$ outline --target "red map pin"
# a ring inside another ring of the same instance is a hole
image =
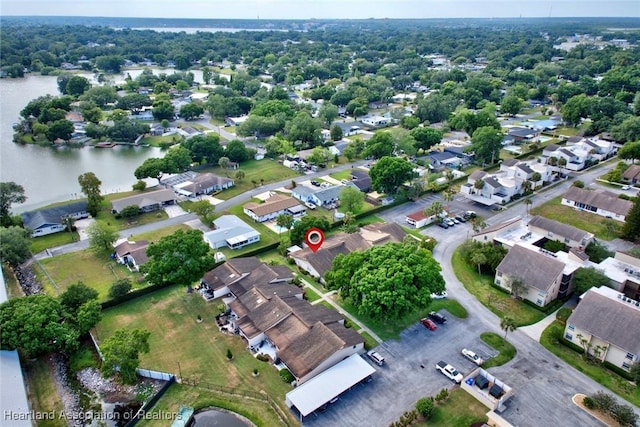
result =
[[[324,242],[324,235],[323,231],[318,228],[310,228],[305,235],[305,242],[314,253],[318,251]]]

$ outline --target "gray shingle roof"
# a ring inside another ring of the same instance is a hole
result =
[[[87,206],[87,201],[80,201],[72,203],[45,209],[27,212],[22,214],[23,223],[25,227],[35,230],[43,225],[52,224],[62,224],[62,218],[75,214],[86,212]]]
[[[112,201],[112,209],[117,212],[120,211],[126,207],[135,205],[141,208],[145,206],[151,205],[159,203],[162,204],[167,202],[176,200],[176,195],[172,190],[166,189],[158,190],[118,199]]]
[[[610,298],[591,289],[584,296],[569,318],[567,322],[608,342],[636,355],[640,353],[640,334],[638,329],[640,325],[640,310],[620,300]]]
[[[607,211],[626,216],[634,205],[631,201],[620,199],[613,193],[607,191],[597,190],[594,191],[583,189],[576,187],[570,187],[568,191],[563,196],[563,198],[572,201],[582,203],[602,209]]]
[[[572,226],[539,216],[534,216],[528,223],[529,226],[538,227],[553,233],[555,235],[579,242],[583,241],[585,239],[589,239],[594,236],[590,233]]]
[[[565,264],[549,256],[536,251],[530,250],[520,245],[516,244],[510,250],[502,261],[495,270],[511,278],[516,277],[521,277],[527,285],[545,292],[549,290],[552,285],[554,280],[561,274]]]

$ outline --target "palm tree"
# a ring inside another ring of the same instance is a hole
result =
[[[478,270],[478,274],[481,275],[481,266],[486,263],[488,262],[487,258],[484,253],[480,252],[481,251],[476,251],[470,255],[470,260],[472,263],[477,265]]]
[[[442,203],[438,201],[434,201],[431,205],[424,210],[424,212],[425,216],[429,217],[430,216],[435,216],[435,222],[438,223],[442,222],[443,219],[441,215],[444,209]]]
[[[236,179],[240,182],[245,178],[245,172],[241,170],[237,170],[235,175]]]
[[[531,197],[524,199],[525,208],[526,206],[526,212],[528,216],[530,209],[530,208],[533,203]]]
[[[476,216],[476,217],[471,219],[473,231],[476,233],[485,228],[487,225],[484,219],[480,216]]]
[[[507,333],[510,332],[514,331],[517,329],[517,325],[514,319],[508,316],[506,316],[500,321],[500,326],[503,331],[505,331],[504,339],[506,339]]]
[[[485,185],[485,181],[481,179],[476,179],[474,182],[474,188],[478,190],[482,190],[483,189]]]
[[[447,211],[449,211],[450,206],[450,202],[454,200],[454,196],[455,194],[453,190],[449,188],[444,192],[443,197],[443,198],[447,203]]]

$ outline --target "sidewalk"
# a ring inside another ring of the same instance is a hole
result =
[[[319,289],[310,283],[302,277],[298,276],[300,280],[304,285],[305,288],[309,288],[319,295],[321,295],[321,299],[312,302],[312,305],[318,304],[322,301],[325,301],[332,305],[339,313],[348,318],[350,322],[358,326],[360,328],[355,330],[359,333],[366,332],[380,344],[384,341],[380,337],[354,317],[349,313],[343,310],[336,302],[331,299],[331,295],[337,294],[337,291],[330,291],[326,293],[321,292]]]
[[[559,309],[550,314],[538,322],[534,324],[517,328],[536,341],[540,343],[540,338],[543,331],[556,319],[556,315],[560,308],[563,308],[567,307],[571,308],[575,308],[575,303],[572,298],[570,299],[562,305]]]

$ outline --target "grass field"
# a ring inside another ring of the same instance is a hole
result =
[[[450,396],[444,403],[436,405],[433,415],[428,421],[420,421],[413,425],[419,426],[440,427],[465,427],[477,423],[486,422],[488,419],[486,415],[488,410],[484,405],[474,398],[468,393],[460,388],[457,388],[450,392]]]
[[[289,178],[293,179],[301,176],[291,169],[281,165],[276,161],[269,159],[265,159],[259,161],[251,160],[241,163],[239,170],[242,170],[245,174],[244,180],[240,181],[236,180],[234,187],[223,191],[214,197],[226,200],[243,193],[255,187],[253,180],[259,186],[262,180],[263,184],[280,181]],[[201,173],[209,172],[223,176],[227,173],[231,176],[235,176],[236,170],[229,170],[225,171],[218,167],[202,169]]]
[[[564,326],[560,321],[556,320],[543,331],[540,342],[543,346],[567,363],[618,395],[636,406],[640,406],[640,388],[634,386],[625,379],[613,372],[598,364],[589,363],[583,359],[581,355],[558,341],[558,337],[562,337],[564,333]]]
[[[535,323],[545,317],[544,313],[524,303],[513,298],[508,294],[492,286],[493,281],[493,277],[485,275],[478,275],[477,271],[474,266],[469,265],[463,260],[459,249],[454,252],[451,260],[453,268],[457,278],[463,283],[464,287],[480,301],[484,305],[494,313],[502,318],[508,315],[514,319],[519,327]]]
[[[52,419],[36,421],[34,425],[41,427],[63,427],[67,426],[67,420],[58,416],[63,409],[62,402],[59,397],[51,369],[46,356],[42,356],[36,359],[22,361],[23,370],[25,375],[25,380],[27,384],[28,398],[31,406],[30,409],[37,413],[49,413],[55,410],[55,415]]]
[[[177,133],[176,135],[164,136],[146,136],[140,141],[140,145],[149,145],[155,147],[160,147],[163,143],[178,142],[182,139]]]
[[[597,239],[610,240],[619,237],[619,233],[615,231],[610,232],[605,225],[609,221],[617,224],[616,220],[609,220],[604,217],[595,214],[577,210],[561,204],[561,197],[557,197],[542,205],[532,208],[531,213],[535,215],[540,215],[559,222],[568,224],[580,229],[593,233]],[[619,228],[621,228],[622,222]]]
[[[188,294],[183,286],[173,286],[104,311],[102,320],[95,328],[98,340],[102,341],[113,334],[117,328],[143,328],[150,331],[150,353],[141,355],[141,367],[177,374],[190,381],[195,381],[201,385],[210,384],[256,392],[265,391],[284,408],[284,395],[292,388],[281,380],[276,369],[254,358],[246,349],[246,342],[239,337],[220,333],[215,323],[215,315],[219,314],[216,301],[208,303],[196,293]],[[191,400],[185,401],[181,396],[175,404],[193,404]],[[226,358],[227,348],[232,351],[233,359],[230,363]],[[260,371],[259,377],[253,377],[252,372],[255,367]],[[199,323],[195,320],[199,314],[205,320]],[[277,425],[268,423],[262,425]]]
[[[35,238],[30,239],[29,245],[32,253],[36,254],[41,252],[48,248],[51,248],[75,242],[79,239],[78,233],[76,232],[71,233],[67,231],[65,232],[60,232]]]
[[[340,180],[344,179],[349,180],[351,175],[351,170],[347,169],[347,170],[336,172],[329,175],[330,176],[335,179]]]
[[[491,367],[499,366],[503,365],[513,359],[517,352],[516,348],[499,335],[491,332],[485,332],[480,335],[480,338],[486,343],[499,352],[499,354],[487,361],[482,365],[483,369],[487,369]]]

